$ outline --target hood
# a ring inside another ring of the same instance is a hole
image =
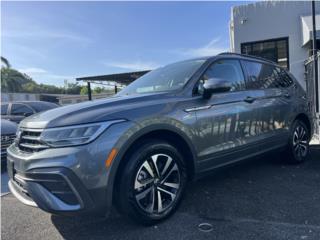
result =
[[[44,112],[38,113],[24,119],[20,124],[21,127],[32,128],[46,128],[57,127],[89,123],[99,122],[118,119],[128,119],[128,111],[137,108],[145,106],[155,101],[167,100],[171,97],[166,93],[161,93],[157,94],[148,94],[138,95],[120,96],[116,96],[106,99],[97,100],[74,104],[53,109]]]
[[[1,135],[8,135],[15,134],[17,130],[17,124],[13,122],[3,119],[1,119]]]

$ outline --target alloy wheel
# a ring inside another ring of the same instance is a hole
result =
[[[306,129],[301,125],[298,125],[295,130],[293,136],[293,148],[294,152],[299,159],[300,157],[300,159],[304,157],[308,154],[308,137]]]
[[[180,171],[178,166],[176,162],[173,158],[166,154],[154,154],[148,158],[143,162],[136,175],[134,185],[134,193],[135,199],[138,205],[141,209],[149,214],[161,214],[172,206],[177,196],[180,189],[181,181]]]

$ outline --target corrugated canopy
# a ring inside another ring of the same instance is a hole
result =
[[[133,72],[121,73],[105,75],[92,76],[86,77],[80,77],[75,79],[78,81],[97,82],[97,81],[101,82],[105,81],[106,82],[114,82],[120,85],[127,85],[143,75],[149,72],[151,70],[146,70],[144,71],[139,71]]]

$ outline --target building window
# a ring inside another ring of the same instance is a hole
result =
[[[286,38],[282,38],[253,42],[242,43],[241,46],[241,53],[244,54],[262,57],[270,60],[275,62],[281,66],[287,69],[289,69],[289,39],[287,36]]]

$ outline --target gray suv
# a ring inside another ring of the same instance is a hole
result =
[[[9,186],[12,193],[22,202],[28,205],[36,206],[50,213],[65,215],[84,213],[106,213],[113,204],[124,214],[144,224],[152,224],[164,219],[175,211],[187,186],[187,181],[195,178],[208,171],[274,150],[278,150],[285,153],[283,158],[292,163],[300,163],[308,159],[309,149],[308,143],[313,131],[305,92],[290,73],[272,62],[259,58],[227,53],[223,53],[217,56],[184,61],[168,65],[150,72],[132,83],[115,96],[107,99],[86,102],[54,109],[28,117],[20,123],[15,142],[8,148],[8,172],[10,177]]]

